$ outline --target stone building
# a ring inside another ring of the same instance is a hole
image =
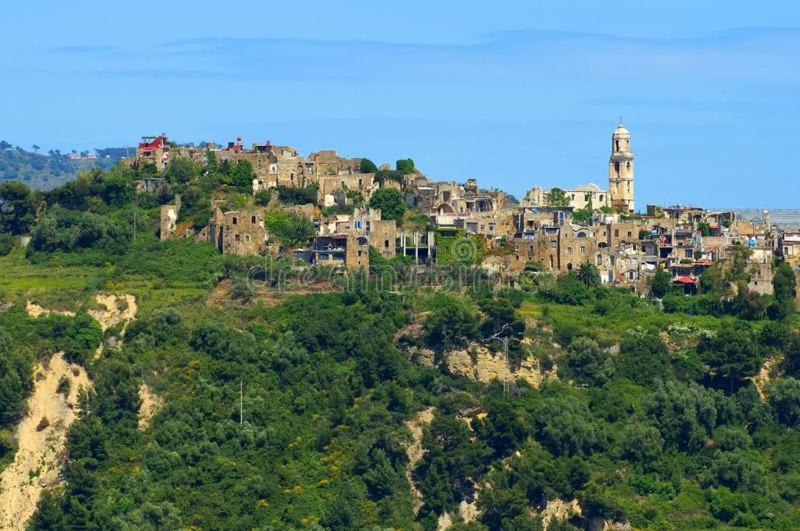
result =
[[[592,182],[571,188],[563,190],[567,202],[566,206],[576,210],[585,208],[590,205],[594,209],[598,209],[609,205],[609,197],[608,192]],[[537,186],[527,191],[520,202],[523,206],[536,207],[544,207],[550,205],[550,196],[552,189],[546,190]]]
[[[222,254],[255,255],[263,253],[266,249],[268,235],[264,223],[264,214],[262,209],[250,210],[230,211],[222,214],[220,227],[216,227],[216,223],[220,221],[218,215],[213,221],[216,230],[210,232],[216,235],[216,241]]]
[[[312,181],[319,181],[324,175],[333,176],[343,174],[352,174],[360,172],[361,162],[362,158],[355,158],[349,159],[344,157],[340,157],[335,150],[323,150],[318,152],[312,153],[306,157],[304,163],[307,174]]]
[[[181,195],[176,195],[174,203],[169,205],[162,205],[160,208],[160,240],[163,241],[171,239],[176,236],[177,228],[177,222],[181,206]]]
[[[619,212],[630,213],[634,212],[634,156],[630,144],[630,133],[621,122],[612,135],[612,149],[609,161],[609,193],[611,206]]]

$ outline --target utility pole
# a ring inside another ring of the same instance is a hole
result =
[[[240,380],[240,425],[244,424],[243,423],[243,382],[244,381]]]
[[[503,337],[504,355],[504,359],[507,372],[506,377],[503,382],[504,395],[508,395],[510,382],[509,381],[511,377],[510,366],[508,358],[508,337]]]

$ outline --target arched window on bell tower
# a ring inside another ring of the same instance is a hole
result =
[[[620,165],[619,161],[615,161],[614,166],[615,164],[615,170],[618,175],[619,175],[620,171]]]

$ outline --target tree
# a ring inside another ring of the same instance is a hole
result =
[[[709,366],[714,376],[720,376],[728,382],[728,391],[732,393],[737,382],[758,372],[763,361],[763,348],[754,337],[748,325],[740,323],[735,325],[724,323],[716,334],[705,334],[698,343],[697,349],[703,359]]]
[[[789,264],[783,263],[776,268],[772,281],[774,290],[775,300],[768,310],[769,316],[773,319],[777,320],[786,318],[794,313],[796,304],[796,277],[794,272]]]
[[[587,262],[580,264],[576,272],[577,277],[585,286],[592,288],[600,285],[601,281],[599,270],[594,264]]]
[[[790,377],[786,377],[770,384],[768,388],[768,400],[774,411],[778,421],[785,425],[792,427],[796,427],[800,426],[800,381]]]
[[[645,405],[645,414],[659,430],[666,443],[684,450],[696,451],[704,447],[716,424],[718,414],[714,394],[698,384],[692,383],[686,384],[672,380],[658,383]]]
[[[410,158],[406,159],[401,159],[396,161],[396,169],[405,175],[413,173],[416,171],[415,168],[414,161]]]
[[[651,425],[639,422],[628,426],[624,432],[622,440],[622,445],[623,455],[629,459],[646,464],[654,461],[660,457],[663,451],[664,441],[658,429]]]
[[[427,341],[430,346],[446,349],[461,347],[465,346],[479,335],[479,319],[477,313],[466,307],[456,304],[448,304],[435,310],[425,323],[427,334]]]
[[[669,352],[660,337],[655,333],[643,333],[639,331],[631,331],[625,335],[620,344],[620,352],[618,360],[618,365],[621,376],[625,377],[637,383],[646,384],[658,379],[667,377],[672,374]]]
[[[378,169],[376,165],[369,159],[363,157],[360,162],[360,173],[377,173]]]
[[[599,346],[593,339],[582,337],[577,337],[570,343],[559,367],[559,376],[563,378],[570,378],[580,385],[601,385],[614,374],[614,365],[611,359]]]
[[[373,193],[370,199],[369,204],[370,208],[381,210],[381,218],[384,220],[393,220],[400,221],[406,209],[405,201],[401,192],[394,188],[381,188]]]
[[[265,225],[270,234],[274,236],[284,245],[288,247],[296,247],[306,242],[313,236],[315,232],[313,224],[310,219],[304,216],[275,209],[265,213]]]
[[[547,196],[547,206],[556,207],[565,207],[569,205],[569,201],[564,190],[557,187],[553,187],[549,192]]]
[[[668,293],[672,279],[670,273],[662,269],[658,269],[652,278],[650,283],[651,295],[657,298],[663,298]]]
[[[253,180],[255,176],[252,166],[249,161],[243,160],[239,160],[230,172],[230,183],[231,185],[244,190],[251,190],[253,185]]]
[[[177,184],[185,184],[193,180],[197,173],[197,168],[193,161],[186,157],[177,157],[170,161],[165,172],[165,177],[170,183]]]
[[[33,195],[27,185],[18,181],[8,181],[0,184],[0,229],[15,235],[26,233],[29,229],[34,220],[35,210],[36,207]]]

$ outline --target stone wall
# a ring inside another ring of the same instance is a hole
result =
[[[259,210],[228,211],[224,215],[222,225],[222,250],[224,254],[232,253],[242,255],[259,255],[266,249],[266,230],[264,224],[263,211]]]

